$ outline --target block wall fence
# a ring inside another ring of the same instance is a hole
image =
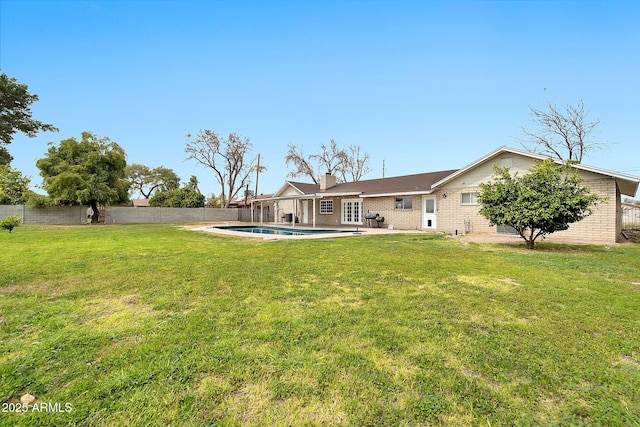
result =
[[[105,224],[148,223],[212,222],[223,221],[251,221],[251,209],[228,209],[206,208],[150,208],[128,207],[105,207],[104,220]],[[24,224],[37,225],[78,225],[87,223],[87,206],[31,208],[24,205],[0,205],[0,219],[17,214],[21,216]],[[263,213],[263,221],[273,221],[273,213],[265,209]],[[260,222],[260,209],[254,209],[253,218],[256,222]]]

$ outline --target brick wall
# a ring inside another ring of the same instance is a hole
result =
[[[588,242],[602,244],[615,243],[621,231],[621,213],[619,192],[613,178],[583,180],[583,185],[590,188],[591,192],[607,199],[596,206],[592,215],[577,223],[572,224],[568,230],[557,232],[547,236],[547,240]],[[490,226],[488,221],[479,214],[480,204],[463,205],[461,201],[461,193],[474,192],[479,191],[479,187],[468,187],[464,188],[446,188],[436,192],[437,200],[437,230],[449,233],[464,232],[465,228],[465,221],[471,221],[473,233],[496,233],[496,226]],[[448,195],[444,199],[443,194]]]
[[[412,196],[412,209],[395,209],[395,197],[365,198],[363,208],[365,213],[368,211],[373,213],[377,213],[384,217],[385,221],[382,225],[386,228],[392,225],[394,229],[413,230],[417,230],[421,229],[421,196]]]

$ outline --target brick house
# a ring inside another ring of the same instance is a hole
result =
[[[535,162],[545,160],[546,156],[530,153],[507,147],[501,147],[461,169],[343,183],[337,183],[335,177],[330,175],[322,176],[319,184],[315,184],[287,181],[269,200],[274,202],[275,223],[304,224],[315,226],[377,226],[408,230],[429,230],[450,233],[493,233],[507,231],[489,225],[488,221],[479,214],[480,207],[476,200],[479,184],[492,180],[494,165],[509,167],[512,172],[524,175]],[[605,199],[596,208],[593,214],[582,221],[571,225],[568,230],[554,233],[547,239],[609,244],[618,241],[621,235],[622,220],[621,195],[635,197],[640,181],[638,177],[605,170],[577,163],[574,167],[583,180],[583,184]],[[382,221],[371,220],[377,215]]]

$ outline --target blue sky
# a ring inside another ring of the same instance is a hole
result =
[[[59,127],[60,133],[43,133],[32,139],[19,134],[8,148],[15,158],[12,165],[31,177],[34,186],[41,182],[34,162],[46,152],[48,142],[79,136],[85,130],[113,139],[126,150],[129,163],[171,167],[185,181],[197,174],[203,193],[221,193],[211,172],[184,158],[185,135],[205,128],[250,137],[268,170],[259,177],[259,193],[274,193],[285,181],[288,170],[283,159],[289,143],[302,145],[308,154],[332,139],[345,146],[355,144],[370,153],[372,171],[365,179],[381,177],[384,160],[386,177],[463,167],[502,145],[519,147],[515,139],[530,118],[528,106],[543,108],[548,101],[561,105],[585,102],[591,120],[600,119],[599,137],[612,143],[607,151],[595,153],[583,163],[640,176],[640,3],[632,1],[493,1],[184,1],[72,1],[0,0],[0,68],[41,97],[33,107],[34,117]]]

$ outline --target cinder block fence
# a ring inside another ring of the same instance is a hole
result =
[[[125,207],[106,207],[104,213],[104,223],[109,224],[138,223],[170,223],[193,222],[242,221],[251,221],[252,213],[250,209],[183,208],[147,208]],[[24,224],[39,225],[74,225],[87,223],[87,206],[31,208],[24,205],[0,205],[0,219],[17,214],[21,216]],[[253,218],[256,222],[260,221],[260,210],[256,208],[253,212]],[[273,221],[273,216],[265,209],[263,221]]]

